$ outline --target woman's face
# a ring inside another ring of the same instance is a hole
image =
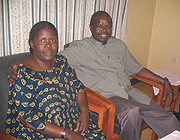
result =
[[[58,38],[55,33],[54,30],[47,28],[43,28],[45,29],[42,29],[38,32],[33,41],[31,39],[30,45],[31,47],[34,51],[34,56],[35,58],[40,60],[41,61],[47,62],[53,60],[54,57],[56,56],[58,48]]]

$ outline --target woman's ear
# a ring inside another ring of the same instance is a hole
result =
[[[30,42],[30,46],[33,50],[34,48],[34,43],[32,39]]]

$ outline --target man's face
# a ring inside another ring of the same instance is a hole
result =
[[[108,16],[104,15],[97,15],[95,18],[94,24],[89,26],[92,33],[92,35],[94,38],[95,39],[103,44],[103,45],[107,43],[107,40],[111,37],[112,31],[112,25],[111,20]]]

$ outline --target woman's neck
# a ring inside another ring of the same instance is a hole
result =
[[[39,60],[33,56],[32,56],[36,66],[35,67],[36,70],[40,71],[49,70],[53,68],[55,61],[55,57],[52,61],[46,62],[44,62]]]

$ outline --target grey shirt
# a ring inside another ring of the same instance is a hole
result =
[[[133,74],[137,73],[144,67],[140,63],[139,64],[129,51],[126,45],[120,40],[113,37],[109,38],[106,44],[102,46],[102,43],[97,41],[92,37],[88,38],[81,40],[75,41],[70,44],[69,47],[62,51],[61,54],[67,58],[70,65],[76,72],[77,76],[84,84],[84,85],[88,87],[107,98],[114,96],[119,96],[126,99],[130,96],[134,99],[141,103],[149,104],[151,99],[141,92],[132,87],[130,81],[129,76]]]

